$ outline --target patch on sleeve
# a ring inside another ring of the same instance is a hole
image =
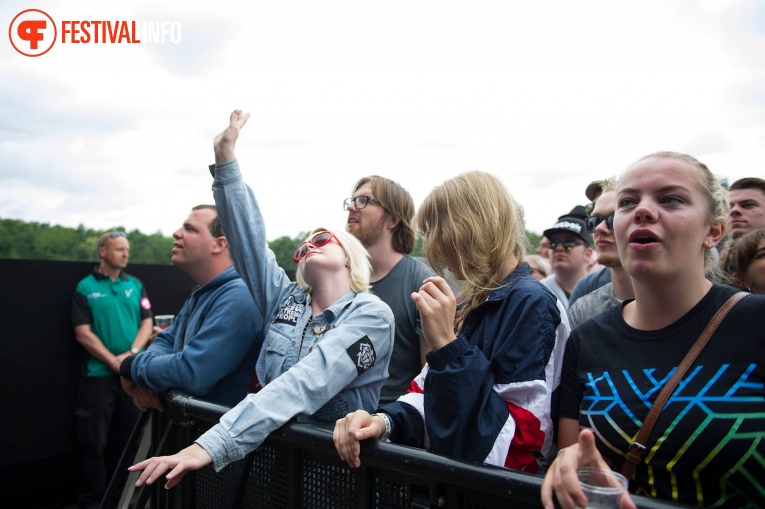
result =
[[[362,374],[374,365],[376,360],[376,353],[371,340],[366,335],[346,349],[349,356],[356,366],[358,375]]]
[[[147,310],[151,309],[151,305],[149,299],[145,297],[143,297],[140,302],[141,307],[145,310]]]

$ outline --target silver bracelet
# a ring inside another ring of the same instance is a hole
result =
[[[382,413],[377,413],[372,416],[378,416],[384,421],[385,425],[385,431],[378,439],[382,441],[388,440],[391,434],[392,426],[390,418],[388,414]]]

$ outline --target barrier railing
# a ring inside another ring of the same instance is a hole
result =
[[[302,424],[290,423],[271,434],[264,444],[248,456],[217,473],[210,466],[189,474],[172,490],[163,489],[163,480],[151,487],[139,489],[134,495],[134,507],[141,509],[149,504],[153,509],[306,508],[491,508],[499,507],[538,508],[541,477],[500,468],[454,461],[419,449],[369,440],[362,444],[360,469],[353,469],[339,459],[333,444],[331,432]],[[166,412],[152,415],[151,455],[171,454],[187,446],[219,420],[227,408],[192,398],[179,392],[166,392]],[[665,508],[674,506],[643,497],[632,497],[640,508]]]

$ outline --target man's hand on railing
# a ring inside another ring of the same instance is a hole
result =
[[[193,470],[197,470],[207,465],[212,463],[212,458],[202,447],[195,443],[174,455],[150,458],[128,468],[132,472],[143,470],[136,484],[136,488],[146,484],[151,485],[165,472],[169,469],[173,469],[166,476],[167,481],[164,488],[172,488],[180,482],[187,471]]]
[[[355,412],[347,414],[345,418],[338,419],[333,433],[333,440],[337,451],[341,458],[347,462],[352,468],[358,468],[361,464],[359,457],[360,453],[360,441],[369,438],[379,438],[386,430],[385,423],[382,418],[376,415],[370,415],[367,411],[359,410]]]
[[[124,390],[130,395],[133,400],[134,405],[144,412],[145,412],[153,408],[159,410],[160,412],[164,411],[158,392],[151,389],[140,387],[134,382],[123,377],[121,377],[121,384]]]

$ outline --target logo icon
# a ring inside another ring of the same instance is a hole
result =
[[[359,376],[372,367],[376,361],[376,352],[370,339],[365,335],[346,350],[349,356],[356,367]]]
[[[9,28],[9,38],[15,50],[24,56],[35,57],[40,56],[48,52],[53,46],[57,37],[57,29],[55,23],[51,17],[43,11],[36,9],[28,9],[19,13],[12,21]]]

